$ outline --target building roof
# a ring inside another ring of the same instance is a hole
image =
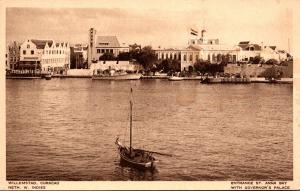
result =
[[[31,42],[35,44],[38,50],[39,49],[44,49],[44,48],[47,42],[49,46],[52,46],[53,42],[53,40],[40,40],[32,39]]]
[[[243,41],[239,42],[239,45],[244,44],[249,44],[250,41]]]
[[[204,49],[197,45],[191,45],[189,46],[185,49],[190,50],[194,50],[198,51]]]
[[[120,47],[120,45],[118,40],[116,36],[97,36],[96,43],[96,47]]]
[[[272,49],[275,50],[276,48],[276,46],[268,46]]]
[[[247,50],[247,48],[252,47],[254,48],[254,51],[260,51],[261,50],[261,46],[257,44],[239,44],[237,45],[243,49],[243,50]]]

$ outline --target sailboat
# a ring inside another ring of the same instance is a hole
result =
[[[128,147],[124,145],[119,141],[119,137],[117,137],[115,143],[118,147],[118,151],[120,156],[120,161],[123,162],[132,167],[144,170],[150,169],[148,170],[153,170],[155,169],[158,162],[158,160],[152,155],[155,154],[163,155],[168,156],[172,156],[172,155],[141,149],[136,149],[132,147],[132,115],[133,103],[130,99],[130,143],[129,147]],[[132,94],[132,90],[131,88],[131,92]]]

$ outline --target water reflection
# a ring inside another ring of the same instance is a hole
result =
[[[115,172],[118,176],[124,178],[121,180],[127,180],[140,181],[144,181],[146,180],[151,181],[156,180],[157,176],[159,172],[157,168],[153,169],[154,170],[147,169],[143,170],[135,168],[134,168],[126,163],[121,161],[120,161],[116,163],[116,167]]]
[[[147,80],[118,82],[104,81],[93,81],[89,79],[54,79],[50,81],[42,80],[29,81],[17,80],[6,80],[6,171],[8,180],[90,180],[94,181],[109,180],[251,180],[263,179],[276,180],[293,180],[293,127],[293,85],[252,84],[244,85],[202,85],[197,81],[187,81],[175,83],[165,80]],[[158,171],[141,171],[119,164],[119,157],[114,142],[117,135],[124,136],[128,144],[129,126],[129,95],[131,86],[134,90],[133,133],[134,137],[133,142],[134,147],[166,153],[176,154],[176,158],[159,156]]]

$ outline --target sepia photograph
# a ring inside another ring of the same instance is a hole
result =
[[[202,0],[136,1],[108,1],[104,0],[90,1],[66,1],[60,4],[56,1],[32,1],[7,2],[3,7],[4,35],[1,36],[6,63],[2,64],[3,92],[3,147],[2,152],[5,164],[2,168],[4,182],[12,186],[0,187],[6,190],[45,190],[49,184],[56,189],[64,182],[132,182],[147,182],[148,187],[158,182],[170,184],[169,188],[177,189],[176,183],[185,182],[187,190],[189,183],[206,182],[228,182],[226,189],[269,189],[289,189],[288,182],[293,183],[298,176],[295,170],[296,153],[295,144],[295,81],[297,76],[294,65],[299,60],[296,54],[295,9],[292,5],[300,5],[295,1],[258,0],[250,1],[237,0],[215,1]],[[253,181],[267,181],[261,185]],[[250,187],[238,187],[245,184]]]

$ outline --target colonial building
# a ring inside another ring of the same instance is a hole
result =
[[[7,65],[7,69],[14,70],[14,69],[18,69],[20,67],[18,67],[20,59],[20,43],[19,43],[15,41],[14,42],[8,45],[7,62],[8,60]]]
[[[238,60],[244,62],[252,61],[256,56],[260,56],[262,50],[260,45],[252,43],[249,42],[251,41],[241,41],[243,42],[239,42],[239,45],[238,43],[237,47],[239,51],[239,55]]]
[[[194,65],[194,64],[199,58],[199,50],[191,46],[190,46],[186,48],[177,48],[161,49],[157,49],[155,50],[158,60],[170,59],[171,60],[177,60],[180,62],[180,66],[181,70],[188,69],[188,67]]]
[[[252,61],[256,56],[262,57],[265,61],[267,61],[271,59],[277,60],[278,62],[285,61],[289,60],[290,55],[285,51],[283,50],[277,50],[276,46],[266,46],[262,43],[260,44],[250,43],[250,41],[243,41],[238,44],[239,54],[238,60],[246,62]]]
[[[201,30],[201,38],[192,38],[190,39],[186,48],[174,49],[162,49],[160,48],[155,50],[158,60],[171,59],[176,59],[180,61],[181,66],[181,70],[188,69],[189,66],[192,66],[200,59],[208,61],[211,63],[220,63],[226,58],[228,62],[236,62],[238,55],[238,49],[234,46],[225,45],[219,43],[219,39],[207,39],[205,36],[205,30]]]
[[[236,62],[238,58],[238,54],[239,50],[234,46],[229,45],[225,44],[221,44],[219,39],[209,39],[205,37],[206,30],[202,30],[201,32],[201,36],[198,40],[198,38],[193,38],[189,40],[189,45],[199,50],[200,53],[199,58],[205,60],[209,61],[211,63],[221,63],[225,58],[228,59],[228,62]]]
[[[69,43],[56,43],[52,40],[35,40],[26,40],[20,47],[20,61],[19,68],[24,69],[31,69],[29,70],[37,69],[45,71],[52,71],[55,73],[62,73],[68,69],[70,64],[70,50]]]
[[[115,55],[113,56],[117,56],[122,52],[129,52],[129,46],[125,45],[124,43],[120,44],[116,36],[96,36],[96,30],[93,28],[92,27],[89,31],[89,41],[88,58],[89,66],[92,62],[96,62],[99,61],[100,56],[104,54],[105,53],[111,53]]]

